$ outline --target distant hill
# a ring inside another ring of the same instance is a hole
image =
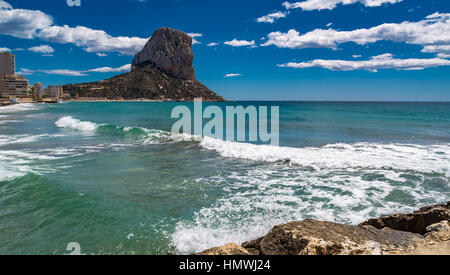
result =
[[[74,97],[98,97],[112,99],[138,99],[142,98],[160,100],[168,99],[175,100],[183,100],[190,101],[196,98],[202,98],[209,101],[225,101],[222,97],[218,95],[196,80],[193,64],[192,38],[185,33],[168,28],[160,28],[153,34],[151,39],[147,43],[142,51],[137,54],[133,60],[131,72],[119,75],[109,79],[96,82],[76,84],[69,84],[64,86],[64,91]]]

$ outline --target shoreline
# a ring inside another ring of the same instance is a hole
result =
[[[395,214],[391,216],[383,216],[376,219],[371,219],[358,225],[348,225],[311,219],[279,225],[276,226],[264,236],[258,239],[245,242],[240,245],[233,243],[209,249],[193,255],[220,255],[225,256],[254,255],[258,256],[291,255],[450,255],[450,201],[445,204],[435,205],[424,207],[410,214]]]

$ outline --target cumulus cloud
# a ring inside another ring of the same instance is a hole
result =
[[[423,48],[422,52],[427,53],[443,53],[450,54],[450,45],[428,45]]]
[[[318,67],[328,69],[334,71],[344,71],[365,70],[373,72],[376,72],[381,69],[411,70],[422,70],[426,68],[445,66],[450,66],[450,60],[441,58],[421,59],[395,59],[391,53],[375,56],[365,61],[331,60],[316,59],[312,61],[299,63],[291,62],[278,65],[279,67],[298,68],[300,69],[305,68]]]
[[[117,72],[121,72],[130,71],[131,69],[131,64],[127,64],[117,68],[107,67],[103,67],[89,70],[86,72],[97,72],[104,73]]]
[[[70,43],[83,48],[88,52],[118,52],[125,55],[134,55],[144,47],[148,39],[147,38],[131,37],[123,37],[125,36],[114,37],[101,30],[95,30],[83,26],[71,27],[66,25],[62,26],[51,26],[40,31],[37,35],[40,39],[51,42],[65,44]]]
[[[0,1],[0,34],[4,34],[13,36],[19,38],[25,38],[30,39],[35,36],[37,31],[48,27],[52,25],[53,21],[52,17],[40,11],[36,10],[15,9],[8,3],[4,1]]]
[[[199,33],[188,33],[188,34],[192,39],[192,41],[193,45],[197,44],[201,44],[201,42],[200,42],[195,38],[198,38],[203,36],[203,34]]]
[[[287,33],[279,32],[273,32],[268,35],[268,41],[261,46],[274,45],[281,48],[301,49],[304,48],[329,48],[336,49],[337,45],[348,42],[353,42],[362,45],[379,41],[386,40],[421,45],[425,47],[426,51],[432,51],[439,52],[439,49],[444,49],[450,45],[450,14],[435,13],[427,17],[423,20],[417,22],[387,23],[366,29],[358,29],[350,31],[339,31],[332,29],[317,29],[302,35],[297,31],[291,28]]]
[[[234,40],[224,42],[224,44],[235,47],[239,47],[248,46],[253,47],[255,46],[255,42],[254,40],[250,41],[242,40],[232,39]]]
[[[283,5],[286,9],[301,9],[306,11],[319,10],[330,10],[335,9],[339,5],[348,5],[352,4],[359,3],[367,7],[376,7],[380,6],[384,4],[393,4],[398,3],[404,0],[306,0],[304,1],[296,2],[292,3],[288,2],[284,2]]]
[[[47,45],[41,45],[39,46],[32,47],[27,49],[30,51],[36,53],[46,54],[50,54],[54,53],[54,49],[51,46]]]
[[[24,68],[20,70],[17,74],[22,75],[31,75],[35,73],[43,73],[53,75],[76,76],[86,76],[91,72],[101,73],[122,72],[130,71],[131,67],[131,64],[127,64],[120,67],[115,68],[109,67],[105,67],[97,68],[86,70],[80,70],[62,69],[40,70],[32,70]]]
[[[11,52],[11,49],[4,47],[0,47],[0,52]]]
[[[232,73],[228,74],[227,74],[223,77],[227,78],[236,77],[242,76],[242,74]]]
[[[0,0],[0,10],[7,10],[12,9],[12,6],[8,3],[4,1],[2,1]]]
[[[37,10],[15,9],[8,3],[0,0],[0,34],[10,35],[15,37],[28,39],[39,38],[48,42],[65,44],[70,43],[83,48],[88,52],[118,52],[125,55],[133,55],[143,48],[149,38],[131,37],[122,36],[116,37],[112,36],[102,30],[96,30],[82,26],[70,27],[66,25],[62,26],[53,25],[53,20],[51,16]]]
[[[288,14],[288,12],[283,12],[279,11],[277,12],[271,13],[267,15],[257,18],[256,21],[260,23],[274,23],[276,19],[277,20],[281,18],[285,18]]]

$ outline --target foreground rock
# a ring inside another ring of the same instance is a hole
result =
[[[358,226],[354,226],[314,220],[310,219],[276,226],[264,237],[245,243],[240,246],[236,244],[229,244],[225,246],[211,249],[200,253],[200,255],[245,255],[249,253],[253,255],[387,255],[416,254],[420,255],[427,254],[450,254],[450,244],[449,203],[445,205],[440,205],[423,208],[411,214],[406,215],[400,214],[382,217],[364,223]]]
[[[69,94],[74,98],[96,98],[119,99],[139,99],[191,101],[197,98],[202,98],[206,101],[224,101],[224,99],[196,80],[193,64],[194,55],[192,49],[192,40],[186,33],[168,28],[161,28],[155,32],[142,51],[137,54],[133,61],[131,72],[119,75],[109,79],[96,82],[77,84],[68,84],[63,87],[64,91]]]
[[[251,253],[241,246],[232,243],[219,247],[213,248],[197,254],[195,255],[230,255],[239,256],[252,255]]]
[[[424,235],[427,231],[427,227],[431,225],[439,222],[445,220],[450,220],[450,202],[446,204],[431,206],[422,208],[415,212],[411,214],[398,214],[391,216],[383,216],[379,218],[370,220],[361,224],[361,226],[366,225],[370,225],[374,227],[379,229],[386,228],[390,228],[395,230],[406,231],[420,234]]]

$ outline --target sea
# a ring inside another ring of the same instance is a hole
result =
[[[188,254],[232,242],[239,243],[263,236],[275,225],[310,218],[355,225],[368,219],[387,214],[413,211],[423,206],[450,201],[450,103],[322,102],[248,102],[207,103],[224,109],[228,106],[279,106],[280,147],[276,147],[260,142],[235,142],[205,137],[195,140],[188,135],[172,134],[171,129],[175,120],[170,117],[173,108],[182,105],[192,109],[194,103],[120,102],[100,103],[24,104],[0,107],[0,254],[69,254],[74,242],[84,254]]]

